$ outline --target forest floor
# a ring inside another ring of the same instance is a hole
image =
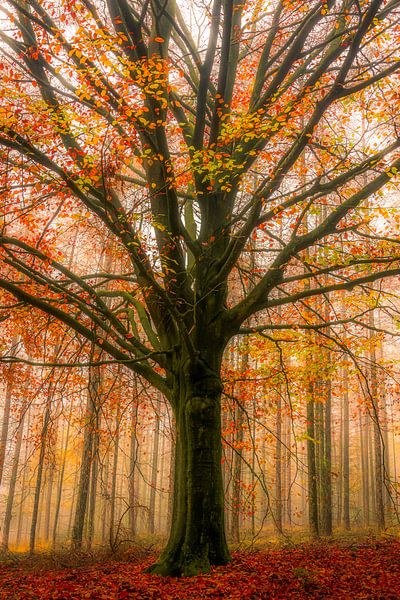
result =
[[[212,573],[187,579],[164,578],[143,573],[144,569],[155,559],[154,555],[139,550],[127,552],[124,556],[112,559],[82,557],[79,566],[73,565],[70,555],[68,563],[63,563],[62,558],[31,558],[11,555],[0,564],[0,599],[5,600],[78,600],[82,599],[99,600],[200,600],[204,599],[255,600],[357,599],[380,600],[400,600],[400,538],[393,536],[388,539],[350,538],[328,542],[276,545],[253,551],[234,552],[232,563],[225,567],[215,568]]]

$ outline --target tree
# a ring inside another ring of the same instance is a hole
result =
[[[301,307],[313,296],[349,290],[400,272],[395,238],[377,235],[376,223],[363,216],[362,202],[378,193],[398,173],[400,140],[396,132],[396,84],[400,64],[393,51],[398,35],[398,0],[381,0],[302,3],[271,2],[253,7],[236,0],[216,0],[204,7],[162,1],[93,1],[8,0],[2,14],[9,24],[0,34],[2,59],[0,120],[2,233],[0,239],[2,262],[0,284],[6,297],[6,314],[27,305],[63,324],[65,331],[98,349],[91,364],[117,362],[141,376],[165,395],[172,407],[176,423],[176,441],[173,516],[169,542],[152,572],[191,575],[230,560],[225,534],[221,455],[220,399],[222,388],[220,372],[224,348],[233,335],[296,326],[324,330],[327,321],[317,311],[314,324],[301,317]],[[90,241],[93,234],[113,239],[120,257],[118,271],[101,273],[90,269]],[[78,226],[88,253],[87,265],[67,268],[64,255],[70,229]],[[297,306],[299,317],[288,323],[274,325],[275,308]],[[239,284],[249,262],[249,247],[262,257],[247,286]],[[364,151],[358,145],[357,124],[368,107],[369,126],[364,130]],[[375,254],[366,257],[359,245],[367,236],[375,241]],[[347,124],[354,125],[354,135],[342,142]],[[198,30],[193,36],[186,24],[190,15]]]

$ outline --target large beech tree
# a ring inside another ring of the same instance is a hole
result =
[[[378,279],[400,273],[395,218],[388,211],[376,219],[364,208],[373,204],[386,184],[392,186],[400,164],[398,128],[399,0],[269,1],[215,0],[198,4],[177,0],[7,0],[1,5],[0,136],[2,230],[0,284],[6,298],[1,307],[5,314],[27,304],[63,324],[64,330],[97,348],[93,362],[118,361],[164,393],[174,412],[177,432],[173,516],[169,542],[152,570],[156,573],[191,575],[230,561],[224,526],[224,503],[221,470],[220,373],[224,350],[233,335],[293,326],[322,330],[336,320],[309,308],[307,299],[360,286],[367,288]],[[90,240],[95,230],[117,254],[115,271],[99,271],[91,260]],[[68,234],[73,227],[79,229],[77,245],[86,248],[86,261],[68,267]],[[290,305],[292,322],[274,321]]]

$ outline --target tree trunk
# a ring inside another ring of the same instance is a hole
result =
[[[4,405],[2,425],[1,431],[0,444],[0,485],[1,485],[4,468],[5,459],[8,436],[9,423],[10,419],[11,404],[12,390],[12,383],[11,379],[8,379],[6,387]]]
[[[46,405],[44,418],[41,435],[41,440],[40,451],[37,474],[33,509],[32,512],[32,516],[29,547],[30,554],[33,554],[35,548],[35,544],[39,507],[39,503],[41,495],[41,488],[44,464],[47,442],[48,429],[50,421],[50,404],[52,396],[49,390],[49,400]]]
[[[167,519],[167,526],[170,530],[173,516],[174,496],[174,475],[176,467],[176,427],[174,422],[173,424],[173,428],[171,432],[171,437],[170,442],[171,444],[169,477],[168,496]]]
[[[116,502],[117,474],[119,451],[120,423],[120,404],[118,403],[115,421],[113,465],[111,481],[110,511],[110,522],[109,533],[110,547],[113,548],[116,541],[115,528]]]
[[[3,528],[2,547],[4,550],[8,550],[10,528],[12,517],[12,512],[19,464],[19,460],[23,436],[24,424],[25,411],[23,411],[21,419],[18,428],[15,449],[12,469],[7,500]]]
[[[73,527],[72,530],[72,544],[75,549],[80,549],[83,541],[83,534],[89,489],[91,467],[93,455],[93,441],[96,428],[97,419],[98,397],[98,389],[100,381],[98,368],[89,368],[89,376],[86,413],[84,431],[84,435],[80,473]]]
[[[319,533],[318,504],[317,474],[316,457],[315,444],[316,446],[315,433],[315,410],[313,385],[310,383],[309,390],[309,394],[310,396],[307,403],[307,442],[308,476],[308,495],[309,517],[309,526],[312,535],[317,537]]]
[[[22,531],[23,520],[23,510],[25,501],[26,491],[26,484],[28,468],[28,458],[30,446],[28,439],[25,442],[25,447],[23,465],[22,471],[23,471],[21,486],[21,492],[19,505],[18,518],[17,530],[16,537],[16,545],[18,549],[20,543]],[[29,406],[23,418],[27,418],[27,426],[26,428],[28,436],[30,431],[31,411]]]
[[[374,474],[375,478],[375,494],[376,524],[381,531],[385,527],[384,486],[383,440],[381,428],[380,409],[378,398],[378,384],[376,358],[376,354],[374,342],[372,342],[372,346],[370,351],[371,367],[370,377],[371,395],[371,415],[373,423],[374,462],[375,470]],[[373,310],[369,312],[369,324],[373,327],[375,326]],[[370,333],[370,338],[372,337],[372,333]]]
[[[156,404],[155,427],[153,442],[152,458],[151,465],[150,499],[149,506],[149,530],[150,534],[154,534],[155,530],[155,510],[156,500],[157,484],[158,472],[159,450],[160,426],[160,417],[159,413],[160,409],[160,401],[158,400]]]
[[[251,475],[251,533],[253,538],[256,534],[256,524],[255,520],[256,514],[256,476],[255,478],[256,470],[256,417],[257,419],[256,410],[256,402],[254,398],[253,403],[253,413],[252,436],[252,452]]]
[[[374,449],[373,430],[371,426],[371,413],[366,413],[365,416],[366,423],[365,424],[367,435],[366,437],[367,439],[368,461],[369,465],[369,483],[370,487],[368,491],[370,495],[370,510],[373,520],[376,521],[376,491],[375,468],[375,454]]]
[[[231,525],[231,540],[239,544],[240,538],[240,511],[242,479],[243,451],[242,447],[244,436],[243,426],[244,420],[244,411],[240,405],[236,402],[235,409],[235,416],[234,420],[236,432],[236,440],[234,443],[233,468],[232,502]],[[248,349],[246,346],[246,350],[242,357],[241,366],[241,372],[245,373],[248,367]],[[240,390],[241,386],[237,384],[236,389]]]
[[[129,469],[128,486],[129,508],[129,528],[132,539],[135,539],[136,533],[136,506],[137,502],[136,500],[135,477],[137,458],[137,440],[136,438],[137,434],[136,427],[137,429],[138,406],[138,400],[137,397],[132,407],[132,414],[130,438],[130,458]]]
[[[110,454],[108,450],[104,457],[102,464],[101,486],[102,500],[102,514],[103,512],[102,521],[102,529],[101,536],[102,544],[106,544],[107,530],[108,532],[107,525],[109,521],[110,496],[109,491],[109,480]]]
[[[349,405],[348,382],[348,373],[347,366],[345,366],[343,375],[344,383],[343,408],[343,445],[342,449],[343,451],[342,455],[343,475],[342,481],[343,489],[343,525],[346,530],[350,530],[350,477],[349,454]]]
[[[55,420],[54,427],[54,434],[48,449],[49,457],[49,461],[47,473],[47,492],[45,516],[44,534],[44,538],[47,542],[50,538],[50,527],[52,507],[53,489],[54,479],[56,471],[56,457],[55,455],[57,442],[58,424],[58,420]]]
[[[96,508],[97,490],[98,468],[98,458],[100,439],[99,427],[100,425],[98,412],[97,415],[95,429],[93,436],[92,461],[91,473],[89,506],[88,517],[88,531],[87,540],[88,548],[91,548],[95,533],[95,518]]]
[[[221,461],[222,454],[220,408],[220,396],[222,389],[220,377],[199,359],[194,364],[182,366],[178,380],[175,385],[176,392],[173,401],[176,423],[176,450],[173,515],[172,526],[168,543],[158,562],[150,568],[151,572],[166,575],[182,575],[189,576],[209,571],[211,565],[227,564],[230,558],[225,536],[223,487]]]
[[[289,526],[292,524],[292,484],[291,461],[291,430],[292,424],[291,415],[286,415],[285,420],[287,429],[286,442],[286,458],[285,462],[286,466],[286,512],[287,522]]]
[[[241,490],[242,468],[243,461],[242,457],[243,427],[243,423],[244,417],[242,408],[237,404],[235,404],[235,416],[234,420],[236,432],[235,433],[233,460],[232,503],[231,516],[231,526],[230,533],[232,541],[239,543],[240,539],[240,512]]]
[[[160,487],[158,497],[158,506],[157,510],[158,514],[158,523],[157,525],[159,534],[163,529],[163,522],[164,504],[164,500],[165,496],[163,483],[164,479],[163,477],[165,465],[165,453],[166,437],[164,432],[161,439],[160,462],[160,481],[159,485]]]
[[[283,534],[282,515],[282,402],[280,385],[278,388],[277,392],[276,435],[276,446],[275,469],[275,526],[279,534]]]
[[[362,474],[363,506],[364,526],[369,527],[370,517],[369,488],[369,464],[368,441],[368,432],[366,428],[366,423],[360,408],[359,411],[359,419],[360,441],[361,456]]]
[[[52,536],[52,543],[53,549],[56,547],[58,522],[59,518],[64,478],[66,463],[68,446],[70,429],[70,416],[68,419],[68,423],[66,433],[66,437],[63,450],[63,455],[61,468],[58,481],[56,502]]]
[[[379,386],[379,396],[381,404],[381,410],[382,418],[381,422],[382,436],[382,454],[384,473],[384,497],[385,513],[389,515],[392,505],[392,492],[395,490],[392,488],[391,477],[390,455],[389,436],[389,426],[387,398],[385,378],[383,376]],[[378,362],[382,364],[385,353],[382,341],[382,345],[377,348],[378,357]],[[378,313],[378,326],[381,327],[379,315]]]
[[[321,475],[321,530],[324,536],[332,536],[332,454],[331,431],[331,386],[328,375],[323,386],[326,392],[325,403],[322,407],[324,416],[323,433],[324,442],[323,447]],[[327,354],[327,365],[329,361],[329,354]]]
[[[5,393],[4,405],[0,439],[0,485],[1,485],[4,469],[5,458],[7,445],[9,424],[10,418],[13,383],[13,364],[8,369],[8,376]],[[18,340],[17,336],[12,339],[11,351],[15,350]]]
[[[393,476],[394,492],[393,490],[394,498],[393,496],[394,507],[397,513],[398,507],[399,493],[397,483],[397,466],[396,443],[396,436],[394,423],[394,419],[393,402],[391,405],[391,425],[392,433],[391,440],[392,456],[393,472]]]

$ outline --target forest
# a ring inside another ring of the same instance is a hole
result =
[[[400,187],[400,0],[4,0],[0,7],[0,593],[1,599],[140,599],[400,599]]]

